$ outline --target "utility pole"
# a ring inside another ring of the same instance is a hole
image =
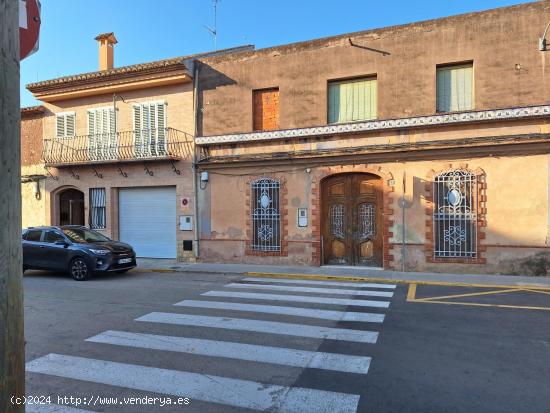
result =
[[[19,68],[20,46],[19,37],[18,0],[0,0],[0,169],[0,350],[0,413],[24,413],[24,405],[12,403],[12,397],[23,397],[25,392],[23,309],[22,275],[21,228],[20,156],[20,108],[19,85],[20,81]]]

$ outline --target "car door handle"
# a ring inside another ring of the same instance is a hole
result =
[[[42,245],[40,245],[39,248],[43,248],[42,249],[46,247]]]

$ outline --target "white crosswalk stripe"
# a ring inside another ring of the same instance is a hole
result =
[[[94,413],[88,410],[84,410],[67,406],[51,404],[27,404],[25,411],[27,413]]]
[[[216,297],[225,297],[240,298],[262,300],[282,301],[306,303],[319,304],[327,304],[349,306],[369,307],[378,308],[389,308],[389,302],[385,301],[349,299],[310,296],[288,295],[257,293],[227,291],[210,291],[202,294],[203,296]]]
[[[328,288],[305,287],[297,286],[264,285],[258,284],[231,283],[224,286],[230,288],[271,290],[278,291],[294,292],[338,295],[359,296],[385,297],[389,298],[393,297],[393,292],[381,291],[368,291],[344,289]]]
[[[373,313],[353,312],[326,310],[306,308],[282,306],[277,306],[261,304],[252,304],[212,301],[185,300],[175,304],[176,306],[198,308],[216,309],[275,314],[303,317],[339,321],[382,323],[384,319],[384,314]]]
[[[131,347],[170,351],[259,362],[297,367],[322,369],[353,373],[366,374],[370,365],[371,358],[367,357],[300,350],[259,345],[254,345],[231,342],[139,333],[134,333],[119,331],[107,331],[88,339],[85,341],[100,343]]]
[[[395,289],[397,285],[393,284],[370,283],[352,282],[331,281],[317,280],[294,279],[274,278],[252,277],[247,277],[241,281],[249,281],[267,283],[296,284],[302,284],[345,287],[366,288]]]
[[[328,339],[367,343],[376,343],[378,336],[378,332],[316,326],[288,323],[237,318],[205,316],[170,313],[154,312],[135,319],[138,321],[144,321],[178,325],[216,328],[285,335],[323,339]]]
[[[322,411],[333,412],[356,412],[360,396],[342,393],[295,387],[288,387],[230,378],[164,369],[79,357],[54,354],[48,355],[27,363],[27,371],[144,391],[182,397],[251,409],[295,413],[317,413]]]
[[[317,280],[247,277],[236,283],[226,284],[224,290],[204,292],[202,300],[184,300],[173,304],[183,311],[205,309],[210,315],[163,312],[152,312],[136,319],[148,332],[140,332],[108,330],[85,340],[92,345],[104,345],[105,355],[119,348],[166,352],[166,358],[199,356],[222,360],[228,364],[245,361],[285,368],[318,369],[318,374],[367,374],[372,361],[371,356],[347,354],[337,351],[339,342],[375,344],[379,335],[377,331],[314,325],[322,321],[333,325],[337,322],[360,322],[379,327],[385,320],[385,314],[366,311],[371,308],[381,311],[389,308],[395,285],[389,284],[342,282]],[[54,354],[50,354],[27,363],[27,372],[145,392],[149,392],[236,407],[264,411],[301,413],[326,412],[357,412],[360,395],[331,391],[330,381],[323,383],[322,389],[288,386],[270,383],[258,379],[253,370],[243,377],[227,377],[227,372],[214,376],[215,371],[190,372],[93,358]],[[27,412],[62,413],[93,413],[86,410],[65,406],[50,405],[27,407]],[[193,328],[193,330],[176,330],[173,334],[190,331],[199,337],[157,334],[150,329],[159,328],[160,324]],[[279,347],[246,343],[251,338],[260,337],[264,340],[270,335],[277,335],[282,343]],[[285,344],[286,336],[304,338],[304,346],[316,345],[310,350],[291,348],[296,345]],[[330,351],[314,351],[319,343],[307,339],[334,340]],[[259,313],[284,317],[284,322],[254,319]],[[199,338],[203,331],[212,334],[214,329],[218,329],[219,340]],[[244,333],[230,341],[224,340],[225,330]],[[225,317],[227,311],[244,312],[248,318]],[[236,291],[238,289],[261,290],[266,292]],[[264,304],[270,301],[281,301],[281,305]],[[352,312],[341,307],[356,307]],[[338,295],[347,297],[336,298],[325,295]],[[366,296],[376,297],[371,300],[362,299]],[[256,304],[244,300],[257,300]],[[240,371],[237,364],[234,372]],[[303,318],[309,319],[305,325]]]

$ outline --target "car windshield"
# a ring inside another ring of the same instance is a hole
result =
[[[106,242],[110,241],[110,239],[99,233],[95,231],[85,228],[64,228],[63,232],[70,240],[76,243],[85,243]]]

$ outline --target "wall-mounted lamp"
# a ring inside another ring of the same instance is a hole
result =
[[[39,180],[35,180],[35,197],[38,201],[39,200],[41,199],[41,195],[40,182]]]
[[[539,37],[539,51],[546,51],[547,43],[546,36],[550,27],[550,21],[549,21],[545,28],[543,35],[540,39]]]

